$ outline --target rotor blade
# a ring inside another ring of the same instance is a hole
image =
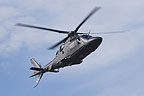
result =
[[[44,73],[41,73],[37,79],[36,81],[36,85],[33,87],[36,88],[37,87]]]
[[[112,34],[115,33],[113,34],[118,33],[123,33],[127,31],[114,31],[112,32],[104,32],[92,33],[89,34]]]
[[[68,31],[64,31],[53,29],[41,27],[30,25],[18,23],[18,24],[15,25],[18,26],[33,28],[40,29],[50,31],[61,33],[68,34],[69,32]]]
[[[90,18],[93,14],[101,8],[102,7],[95,7],[89,14],[78,26],[74,31],[77,32],[82,25]]]
[[[112,34],[115,33],[113,34],[118,33],[123,33],[127,31],[113,31],[111,32],[102,32],[90,33],[91,34]],[[79,34],[89,34],[87,33],[76,33]]]
[[[51,47],[47,49],[54,49],[55,48],[62,43],[66,41],[69,37],[68,35],[67,37],[57,43]]]

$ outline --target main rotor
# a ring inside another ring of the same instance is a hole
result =
[[[87,18],[83,18],[85,19],[74,29],[76,30],[70,31],[64,31],[55,29],[47,28],[36,26],[25,24],[19,23],[15,25],[19,26],[26,27],[38,29],[45,30],[53,32],[61,33],[66,34],[67,34],[69,35],[62,40],[57,43],[49,48],[49,49],[53,49],[57,47],[59,45],[64,42],[70,37],[77,34],[86,34],[84,33],[78,33],[78,31],[83,24],[96,12],[102,7],[96,7],[85,17]]]

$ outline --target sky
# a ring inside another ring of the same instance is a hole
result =
[[[54,96],[144,96],[144,74],[143,76],[144,70],[144,50],[143,52],[144,46],[144,11],[143,13],[144,5],[144,0],[0,0],[0,82],[0,92],[2,96],[19,96],[17,95],[26,96],[24,95],[35,96],[44,95],[49,96],[53,95]],[[103,42],[98,49],[87,57],[82,64],[61,69],[59,73],[45,73],[38,87],[36,88],[32,88],[35,84],[35,78],[28,78],[33,72],[28,69],[33,66],[30,62],[30,59],[33,58],[43,66],[49,62],[53,59],[58,48],[53,50],[47,50],[48,46],[49,47],[58,41],[66,37],[66,35],[40,30],[26,28],[16,27],[15,24],[18,23],[22,23],[41,26],[50,28],[54,28],[62,30],[74,30],[76,27],[95,6],[99,6],[102,8],[96,13],[80,28],[79,32],[89,32],[91,29],[91,32],[106,32],[126,30],[125,33],[103,35],[105,34],[96,34],[92,36],[100,36],[103,38]]]

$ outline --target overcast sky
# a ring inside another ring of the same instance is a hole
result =
[[[28,95],[33,96],[45,95],[49,96],[53,95],[54,96],[144,96],[144,74],[144,59],[144,42],[144,0],[0,0],[0,78],[0,94],[3,96],[19,96],[17,95],[24,96]],[[28,69],[33,65],[29,62],[31,58],[34,58],[43,66],[52,60],[55,56],[57,49],[51,51],[46,49],[58,41],[66,37],[66,35],[56,33],[52,33],[48,31],[38,30],[26,28],[16,27],[15,24],[18,23],[22,23],[36,25],[50,28],[54,28],[62,30],[74,30],[77,26],[85,17],[95,6],[103,7],[95,14],[81,27],[80,32],[90,32],[88,31],[94,32],[117,31],[126,30],[126,33],[103,35],[93,35],[103,37],[103,41],[100,47],[93,53],[87,57],[81,65],[74,66],[61,69],[59,73],[46,73],[43,77],[38,87],[34,89],[33,87],[35,84],[35,78],[28,78],[33,72]]]

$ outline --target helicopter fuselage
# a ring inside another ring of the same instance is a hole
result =
[[[48,70],[46,71],[53,72],[54,72],[56,68],[57,69],[62,68],[68,66],[76,65],[82,63],[83,59],[98,48],[102,41],[102,38],[100,37],[94,37],[87,35],[81,35],[83,36],[79,36],[79,38],[70,38],[62,45],[60,47],[56,54],[56,57],[49,63],[43,68]]]

